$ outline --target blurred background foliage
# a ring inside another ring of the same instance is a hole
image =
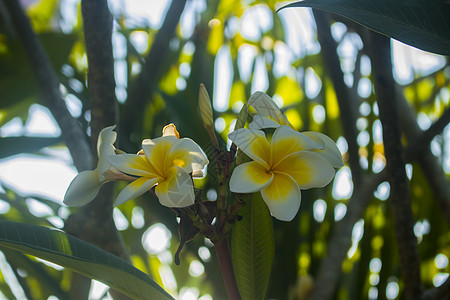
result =
[[[389,184],[382,174],[385,164],[382,136],[367,40],[361,27],[355,23],[333,15],[328,15],[332,35],[328,37],[339,57],[341,75],[351,101],[351,111],[340,111],[333,78],[322,54],[313,15],[309,9],[286,9],[276,14],[277,1],[253,1],[241,0],[183,1],[175,0],[159,3],[160,20],[151,20],[130,7],[153,6],[153,1],[129,4],[124,1],[110,1],[109,5],[114,19],[112,36],[116,84],[118,137],[117,148],[133,153],[139,151],[141,139],[160,136],[164,124],[175,123],[181,135],[195,140],[210,156],[212,152],[207,135],[202,126],[197,105],[199,84],[204,83],[213,100],[216,130],[225,145],[237,113],[253,91],[262,90],[273,97],[299,131],[312,130],[326,134],[336,141],[344,156],[344,161],[348,162],[348,143],[357,143],[361,178],[377,181],[373,189],[365,189],[365,204],[352,227],[350,248],[345,249],[346,257],[339,267],[343,271],[332,294],[335,299],[395,299],[401,295],[402,281],[389,201]],[[181,264],[176,267],[173,257],[179,242],[176,215],[148,194],[113,209],[114,220],[134,266],[148,274],[168,291],[181,299],[224,299],[226,294],[211,242],[198,237],[187,244],[181,255]],[[346,215],[354,213],[348,202],[357,187],[348,164],[338,171],[334,182],[325,188],[304,191],[299,215],[291,222],[274,221],[275,255],[267,296],[276,299],[303,299],[314,283],[321,262],[333,250],[327,247],[337,225]],[[24,153],[59,161],[71,166],[71,160],[58,132],[52,135],[30,134],[24,128],[36,107],[47,112],[25,50],[19,42],[4,3],[0,0],[0,158],[4,161]],[[72,116],[78,121],[89,138],[91,117],[86,76],[88,69],[80,1],[54,0],[50,1],[21,1],[60,81],[60,90]],[[423,286],[427,289],[441,285],[448,276],[450,251],[449,210],[442,203],[449,203],[449,193],[440,194],[431,177],[436,176],[447,185],[450,171],[449,126],[442,132],[438,132],[427,146],[441,172],[430,174],[417,159],[408,159],[407,172],[410,182],[415,235],[418,241]],[[419,51],[396,43],[393,48],[399,53],[394,60],[398,88],[406,102],[401,111],[405,148],[412,143],[420,132],[426,130],[448,110],[450,90],[450,68],[448,58]],[[73,291],[73,277],[70,271],[33,257],[1,249],[0,262],[0,289],[2,296],[11,299],[24,295],[34,299],[68,299]],[[41,195],[27,193],[3,180],[0,184],[0,219],[61,228],[70,214],[79,210],[65,207],[60,199],[51,199]],[[211,167],[208,176],[196,182],[209,200],[216,200],[214,172]],[[342,129],[342,121],[350,116],[355,120],[356,141],[349,141]],[[110,297],[106,287],[91,289],[91,298]],[[181,7],[182,15],[166,13],[173,6]],[[170,22],[176,25],[174,31],[161,33]],[[10,132],[13,125],[22,129]],[[45,176],[45,170],[35,174]],[[419,60],[427,65],[421,68]]]

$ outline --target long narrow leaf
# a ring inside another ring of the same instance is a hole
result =
[[[33,153],[45,147],[51,146],[62,142],[62,139],[59,137],[35,137],[20,136],[16,137],[6,137],[0,138],[0,159],[20,153]]]
[[[389,0],[304,0],[306,1],[295,2],[281,8],[282,9],[290,7],[310,7],[338,14],[348,18],[371,29],[410,45],[426,51],[432,52],[443,55],[450,55],[450,5],[444,1],[434,0],[399,0],[395,1]]]
[[[44,227],[28,224],[9,222],[0,222],[0,248],[8,248],[44,259],[102,282],[119,291],[135,299],[173,299],[170,295],[144,273],[135,268],[123,260],[101,249],[63,232]]]
[[[274,253],[274,236],[272,220],[268,209],[259,192],[248,196],[246,206],[241,210],[242,220],[236,223],[232,231],[231,244],[233,265],[236,279],[241,296],[243,300],[252,299],[264,299],[270,276]]]

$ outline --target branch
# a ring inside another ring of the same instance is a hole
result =
[[[354,96],[343,80],[344,76],[340,66],[340,61],[336,51],[337,45],[332,37],[329,22],[329,15],[323,12],[313,9],[314,16],[316,21],[317,28],[318,40],[321,46],[322,54],[329,75],[333,83],[338,101],[343,132],[348,144],[349,163],[355,188],[358,188],[363,173],[359,163],[359,147],[357,143],[357,131],[355,126],[356,122],[356,100]]]
[[[447,108],[438,120],[433,123],[425,132],[421,132],[417,124],[416,124],[418,136],[416,136],[413,142],[417,147],[411,150],[417,149],[418,152],[424,149],[424,145],[429,145],[432,140],[436,135],[440,134],[449,123],[450,121],[450,108]],[[402,101],[406,101],[404,98]],[[412,113],[410,108],[409,111]]]
[[[91,139],[93,147],[92,152],[95,157],[98,134],[103,128],[116,123],[116,107],[117,103],[115,93],[114,60],[112,46],[112,31],[113,19],[106,0],[82,0],[81,4],[84,24],[84,32],[88,64],[88,88],[91,107]],[[68,232],[85,240],[128,261],[131,261],[113,220],[113,210],[114,186],[111,182],[104,185],[95,199],[67,220],[65,228]],[[115,291],[111,291],[115,299],[130,299]]]
[[[348,203],[347,213],[343,219],[335,225],[335,229],[332,236],[328,242],[328,247],[327,255],[321,263],[315,281],[316,283],[311,295],[311,299],[331,299],[335,290],[336,285],[341,273],[341,266],[351,245],[351,236],[354,224],[362,217],[365,210],[369,204],[373,194],[380,183],[387,180],[387,173],[385,168],[383,171],[364,180],[363,181],[358,191],[355,191]],[[421,157],[419,149],[427,148],[428,144],[420,144],[418,138],[405,149],[407,161],[412,161]],[[438,124],[443,124],[439,119],[425,132],[421,135],[427,135],[426,139],[431,141],[430,135],[438,134]],[[446,295],[435,289],[427,291],[427,294],[433,295]],[[440,299],[439,296],[433,297],[424,297],[424,299]],[[443,184],[443,188],[448,189],[448,185]],[[447,200],[450,193],[446,193]],[[441,119],[445,118],[443,114]],[[450,282],[448,284],[450,289]]]
[[[226,238],[219,242],[214,245],[219,263],[222,274],[225,284],[227,290],[228,296],[230,300],[239,300],[241,299],[240,295],[235,278],[231,259],[230,252],[227,239]]]
[[[415,114],[404,97],[399,97],[399,104],[403,113],[400,116],[402,128],[410,144],[406,152],[407,158],[412,157],[416,157],[419,164],[429,184],[445,218],[450,222],[450,186],[447,178],[442,168],[442,165],[435,156],[431,153],[429,144],[433,137],[441,132],[449,122],[450,116],[450,109],[447,109],[437,121],[431,125],[429,129],[423,132],[419,127],[416,121]]]
[[[311,299],[331,299],[341,274],[341,266],[350,246],[353,227],[356,222],[362,217],[364,212],[372,197],[373,192],[382,181],[384,172],[366,180],[359,163],[359,147],[357,143],[357,131],[355,126],[356,120],[355,98],[343,80],[343,73],[340,66],[340,61],[336,51],[337,45],[332,37],[329,25],[329,14],[324,13],[313,9],[314,16],[316,21],[318,38],[322,50],[322,54],[327,70],[335,88],[340,110],[343,132],[348,144],[349,160],[354,186],[353,194],[348,204],[346,216],[337,224],[334,232],[328,243],[327,251],[327,255],[321,263],[319,268],[311,295]]]
[[[175,29],[178,24],[187,0],[173,0],[169,8],[164,22],[156,35],[150,51],[146,58],[145,63],[139,76],[135,82],[129,87],[129,96],[123,107],[121,115],[121,123],[128,125],[121,129],[125,136],[129,136],[133,131],[138,129],[137,125],[142,124],[143,114],[143,110],[147,103],[148,98],[151,92],[157,84],[162,75],[162,69],[165,58],[169,52],[169,44],[175,33]]]
[[[375,32],[370,32],[370,36],[371,44],[369,48],[373,69],[375,90],[378,102],[380,119],[383,129],[383,138],[386,160],[386,167],[391,187],[390,200],[394,221],[394,228],[396,235],[400,260],[401,271],[404,283],[404,295],[405,299],[421,299],[422,287],[420,276],[420,264],[418,252],[417,241],[413,231],[414,220],[412,216],[409,181],[406,175],[401,136],[400,126],[398,122],[398,116],[397,99],[395,91],[395,83],[392,72],[390,39]]]
[[[96,143],[99,132],[104,128],[111,125],[116,124],[116,104],[114,68],[114,62],[112,46],[112,29],[113,19],[108,7],[107,1],[101,0],[97,1],[82,1],[82,10],[84,25],[84,32],[87,56],[88,60],[88,88],[91,106],[91,139],[93,143],[93,153],[96,153]]]
[[[39,39],[32,29],[29,19],[25,14],[18,0],[9,0],[4,2],[8,9],[18,37],[28,55],[40,89],[44,103],[49,109],[62,131],[62,137],[70,152],[76,167],[79,171],[85,170],[92,167],[92,158],[90,154],[90,147],[85,134],[77,120],[68,111],[59,89],[59,81],[51,65],[47,55]]]
[[[0,29],[1,27],[3,33],[9,38],[15,38],[16,36],[12,22],[11,18],[8,12],[6,5],[5,5],[3,0],[0,0]]]
[[[383,171],[362,181],[358,189],[355,190],[347,206],[347,212],[343,219],[335,225],[335,229],[332,236],[328,242],[327,252],[327,256],[323,259],[321,263],[315,279],[315,284],[311,293],[310,299],[332,299],[337,284],[342,272],[342,263],[346,257],[351,244],[352,231],[355,223],[362,218],[363,214],[373,197],[373,193],[377,188],[386,178],[386,170]]]

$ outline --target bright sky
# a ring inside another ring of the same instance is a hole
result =
[[[20,154],[0,161],[0,182],[15,189],[27,196],[42,195],[60,203],[70,182],[77,173],[66,148],[42,151],[51,156]],[[290,9],[279,12],[286,30],[286,43],[276,43],[275,48],[275,73],[279,76],[294,73],[291,63],[297,58],[309,53],[315,53],[321,50],[313,34],[314,23],[309,9]],[[415,49],[394,41],[393,46],[395,78],[404,85],[412,80],[413,70],[421,74],[427,74],[442,66],[445,61],[442,57]],[[25,135],[58,136],[60,131],[49,111],[41,106],[33,105],[30,109],[30,116],[25,125],[17,118],[0,128],[0,137]],[[159,28],[169,4],[169,0],[152,0],[150,6],[147,0],[110,0],[110,6],[115,14],[123,13],[128,16],[133,16],[133,24],[149,24],[155,28]],[[271,13],[266,5],[256,5],[246,10],[241,22],[236,19],[229,22],[228,26],[229,34],[239,30],[245,38],[256,41],[261,39],[261,32],[270,29],[272,25],[269,17]],[[221,74],[219,81],[215,76],[213,102],[216,110],[223,111],[228,108],[228,99],[232,79],[231,58],[228,46],[223,46],[219,51],[215,64],[217,74]],[[251,62],[255,60],[257,73],[252,84],[252,91],[267,89],[268,83],[265,71],[265,56],[258,55],[254,46],[247,45],[240,48],[238,63],[244,80],[250,80]],[[126,98],[125,88],[127,83],[124,47],[124,38],[116,33],[113,39],[115,48],[116,66],[117,94],[120,102]],[[192,33],[195,19],[205,8],[206,0],[192,0],[188,2],[181,20],[182,36],[189,37]],[[333,190],[334,196],[338,199],[347,199],[353,190],[349,169],[344,167],[337,174]],[[347,57],[342,61],[344,69],[348,67],[350,72],[352,57],[356,52],[360,42],[355,36],[348,35],[338,50]],[[62,29],[69,32],[76,17],[74,8],[79,0],[62,0],[62,15],[65,19],[61,24]],[[313,95],[319,91],[321,83],[313,71],[309,70],[306,74],[309,88],[306,92]],[[131,38],[137,49],[145,49],[147,42],[147,36],[137,34]],[[326,203],[319,198],[314,210],[314,215],[319,221],[325,213]],[[80,102],[76,99],[68,100],[69,108],[74,115],[79,114]],[[338,23],[331,28],[335,37],[342,36],[346,29],[343,24]],[[165,241],[170,240],[165,230],[155,229],[152,234],[160,235],[160,240]],[[371,72],[368,59],[362,59],[362,74]],[[361,94],[367,94],[371,86],[362,82],[358,88]],[[446,149],[447,154],[445,164],[446,171],[450,173],[450,149]],[[195,291],[185,290],[182,299],[190,299],[195,296]],[[337,205],[337,218],[342,218],[347,208]],[[115,216],[118,225],[128,226],[118,212]],[[425,128],[432,123],[425,115],[420,125]],[[341,150],[345,151],[345,141],[337,141]],[[445,137],[450,141],[450,131],[447,127]],[[380,197],[389,191],[380,189]],[[184,66],[184,72],[189,73],[189,66]],[[192,274],[198,272],[194,263]],[[351,82],[352,77],[346,77],[346,81]],[[360,142],[365,143],[363,135]],[[362,233],[354,233],[359,237]]]

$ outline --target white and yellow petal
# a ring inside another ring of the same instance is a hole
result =
[[[282,173],[274,172],[274,176],[272,182],[263,189],[261,191],[261,195],[273,217],[283,221],[291,221],[296,215],[299,209],[301,200],[301,192],[295,181],[289,176]]]
[[[96,170],[81,171],[72,181],[69,186],[65,194],[63,202],[69,206],[82,206],[92,201],[96,197],[103,183],[98,180],[98,174]]]
[[[242,151],[248,156],[262,165],[267,169],[269,169],[270,159],[270,145],[265,136],[264,132],[260,130],[246,129],[242,128],[234,131],[228,135],[229,139],[237,145],[241,151]]]
[[[114,202],[114,206],[117,206],[135,198],[143,194],[152,188],[157,182],[159,178],[140,177],[126,186],[119,194]]]
[[[260,114],[268,116],[275,120],[276,122],[281,123],[284,121],[283,115],[281,111],[272,98],[263,92],[259,91],[253,93],[249,99],[247,103],[251,106]]]
[[[307,150],[311,151],[319,147],[314,141],[307,136],[294,130],[288,126],[284,125],[276,129],[272,137],[271,144],[271,160],[272,166],[276,166],[283,158],[293,153]]]
[[[262,189],[272,182],[273,176],[273,172],[267,172],[264,166],[255,161],[244,163],[235,168],[231,176],[229,185],[232,192],[237,193],[252,193],[258,191]]]
[[[197,174],[197,172],[202,170],[205,166],[209,162],[206,156],[200,147],[192,140],[187,138],[184,138],[179,140],[171,146],[167,153],[164,166],[165,170],[173,166],[176,166],[184,169],[188,173],[193,172]]]
[[[158,184],[155,189],[156,194],[161,204],[168,207],[185,207],[194,204],[195,199],[194,190],[192,179],[190,175],[183,169],[179,167],[175,166],[168,169],[168,178],[162,182],[158,182]]]
[[[165,166],[165,160],[167,153],[172,145],[180,140],[175,136],[169,135],[158,138],[154,139],[147,139],[143,140],[142,144],[142,148],[146,158],[152,165],[156,169],[159,174],[163,174]]]
[[[309,151],[302,151],[300,152],[294,153],[284,158],[276,167],[274,171],[289,175],[297,184],[299,188],[304,189],[319,187],[323,187],[331,181],[335,174],[335,170],[327,160],[317,153]]]
[[[340,153],[339,149],[336,144],[331,138],[324,134],[318,132],[308,131],[303,133],[309,137],[318,144],[322,141],[324,145],[323,149],[318,149],[314,151],[326,158],[334,168],[341,168],[344,164],[341,153]]]
[[[145,156],[141,155],[131,154],[118,154],[120,155],[110,156],[108,160],[112,166],[121,172],[131,175],[136,176],[159,177],[161,174],[157,172],[153,166],[149,163]]]

